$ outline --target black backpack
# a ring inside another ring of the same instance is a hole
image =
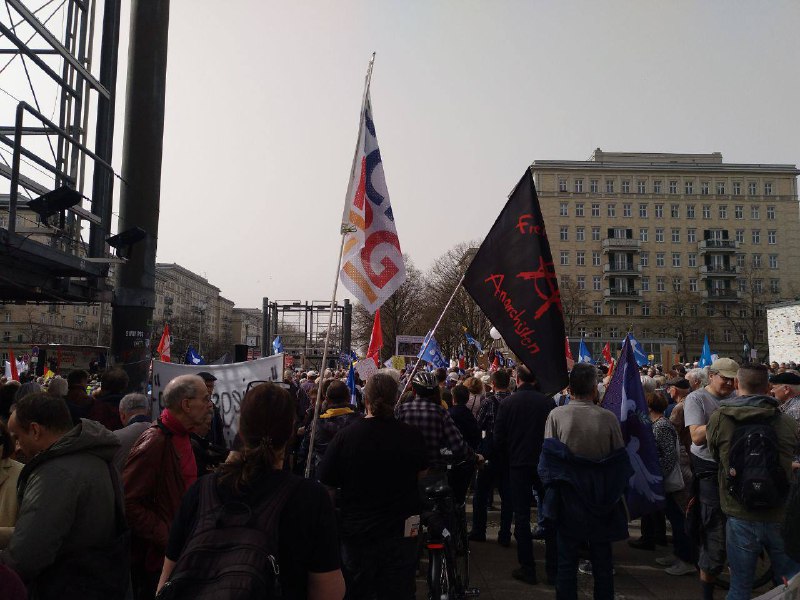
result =
[[[278,553],[279,514],[303,478],[277,471],[270,476],[271,480],[264,492],[250,503],[239,501],[223,504],[218,495],[215,476],[207,476],[202,482],[196,523],[168,581],[157,596],[157,600],[240,600],[278,598],[282,596],[279,578]]]
[[[781,506],[785,501],[789,486],[785,473],[780,464],[780,456],[777,435],[771,420],[758,422],[739,424],[734,431],[729,448],[729,466],[727,480],[728,493],[748,510],[764,510]]]

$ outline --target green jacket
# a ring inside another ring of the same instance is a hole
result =
[[[776,398],[760,395],[751,395],[735,397],[722,401],[718,410],[713,413],[707,425],[707,445],[720,466],[718,473],[720,492],[721,508],[726,515],[744,520],[763,522],[783,522],[785,507],[758,511],[749,511],[728,493],[727,476],[729,468],[728,456],[730,441],[737,424],[771,419],[776,431],[778,441],[781,467],[786,471],[787,481],[792,481],[792,472],[791,465],[797,440],[796,422],[790,417],[780,412]]]

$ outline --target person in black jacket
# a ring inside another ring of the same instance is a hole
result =
[[[466,443],[472,451],[477,451],[481,436],[477,421],[471,411],[466,405],[469,399],[470,393],[464,385],[457,385],[452,390],[452,406],[447,410]],[[475,470],[475,465],[471,461],[466,464],[454,465],[450,472],[450,480],[454,498],[459,503],[465,502],[466,493]]]
[[[537,391],[535,377],[527,367],[520,365],[517,370],[517,390],[500,404],[495,420],[493,437],[496,454],[508,469],[511,498],[514,509],[514,530],[520,567],[512,572],[513,578],[535,585],[538,581],[535,569],[531,525],[531,507],[534,487],[541,498],[541,483],[536,472],[544,437],[545,423],[550,412],[554,407],[554,401]],[[550,533],[545,535],[546,552],[545,557],[545,567],[548,583],[554,583],[557,569],[557,555],[554,536]]]

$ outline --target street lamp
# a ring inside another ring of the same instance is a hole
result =
[[[202,339],[203,323],[203,319],[207,306],[205,303],[201,303],[195,306],[195,310],[199,313],[200,317],[199,325],[198,338],[198,346],[197,350],[198,354],[202,355]]]

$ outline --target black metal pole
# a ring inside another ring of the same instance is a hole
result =
[[[128,372],[131,389],[140,389],[145,385],[151,356],[152,316],[155,303],[155,267],[157,243],[163,140],[169,13],[170,0],[133,0],[131,10],[130,38],[122,170],[123,182],[121,189],[118,227],[121,232],[137,225],[147,232],[147,238],[131,246],[128,261],[118,269],[112,317],[112,353],[114,361]]]
[[[261,339],[262,337],[261,352],[261,356],[269,356],[273,354],[273,350],[270,337],[270,324],[269,301],[268,297],[264,297],[262,300],[262,324]]]

